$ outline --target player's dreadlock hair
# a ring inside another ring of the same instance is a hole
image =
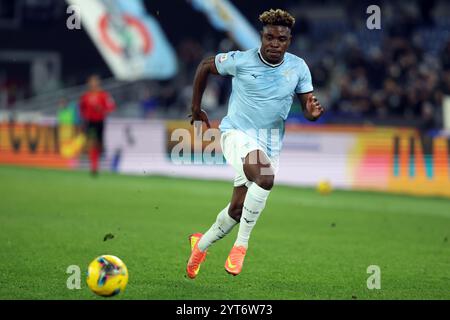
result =
[[[259,16],[259,20],[262,22],[263,26],[270,25],[274,25],[285,26],[289,28],[291,30],[295,23],[295,19],[292,15],[285,11],[280,9],[271,9],[269,10],[264,12]]]

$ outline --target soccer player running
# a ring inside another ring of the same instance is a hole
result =
[[[80,99],[80,113],[83,120],[88,142],[88,147],[91,175],[96,176],[98,172],[98,164],[100,156],[103,150],[103,140],[104,122],[106,117],[110,112],[114,111],[116,106],[114,101],[110,95],[101,88],[100,80],[98,76],[94,75],[88,78],[88,91],[84,93]]]
[[[229,233],[236,224],[240,223],[237,238],[225,262],[225,270],[232,275],[238,275],[242,270],[244,259],[247,252],[250,235],[264,207],[273,185],[284,131],[284,124],[292,104],[295,92],[301,103],[303,114],[308,120],[315,121],[323,114],[324,110],[314,95],[310,71],[304,60],[292,54],[286,52],[291,42],[291,29],[296,21],[288,12],[278,9],[264,12],[258,17],[263,26],[261,33],[261,47],[242,52],[236,51],[219,54],[214,57],[205,58],[199,65],[194,79],[192,105],[192,116],[191,125],[195,121],[203,121],[210,127],[206,112],[201,109],[201,100],[210,74],[232,77],[232,89],[227,116],[222,119],[220,126],[222,151],[227,161],[236,171],[233,194],[230,203],[219,213],[215,222],[205,234],[195,233],[190,236],[191,254],[187,264],[187,275],[192,279],[196,277],[207,253],[207,249],[215,242]]]

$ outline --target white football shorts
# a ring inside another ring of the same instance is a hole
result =
[[[223,133],[222,133],[220,142],[223,154],[228,164],[230,164],[234,169],[236,173],[234,180],[234,187],[245,185],[248,187],[253,183],[249,181],[244,173],[243,162],[245,158],[251,151],[258,150],[262,151],[270,161],[273,172],[277,173],[279,161],[279,157],[269,157],[266,152],[256,141],[256,140],[239,130],[229,130]]]

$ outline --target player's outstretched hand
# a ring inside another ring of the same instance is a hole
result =
[[[308,98],[306,106],[308,112],[312,117],[316,119],[320,117],[324,112],[324,108],[322,107],[320,103],[314,95],[310,95]]]
[[[195,121],[200,121],[205,122],[207,127],[210,128],[211,128],[207,114],[202,108],[199,112],[194,112],[188,117],[191,117],[190,125],[194,124]]]

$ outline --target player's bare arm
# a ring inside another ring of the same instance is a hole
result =
[[[205,122],[208,128],[210,128],[209,120],[205,111],[201,109],[201,102],[207,83],[208,77],[210,74],[219,75],[219,73],[215,65],[215,57],[211,56],[203,59],[197,68],[193,84],[192,110],[192,114],[191,125],[195,121],[200,121]]]
[[[324,113],[324,109],[321,105],[317,98],[316,98],[312,92],[307,93],[303,94],[298,94],[298,97],[301,103],[302,110],[305,118],[311,121],[315,121],[320,118],[320,116]]]

